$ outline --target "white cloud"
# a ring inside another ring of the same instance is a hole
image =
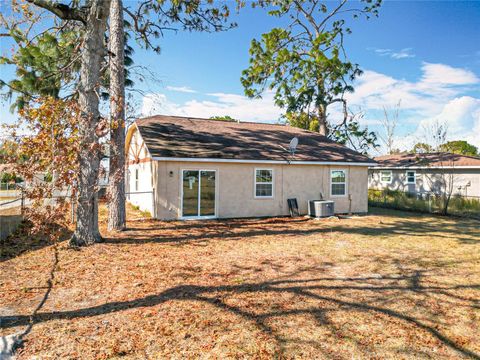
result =
[[[392,58],[396,59],[411,58],[415,57],[415,55],[411,53],[412,48],[406,48],[402,49],[398,52],[393,52],[391,55]]]
[[[423,140],[423,127],[435,120],[448,123],[449,129],[449,137],[453,139],[464,139],[480,147],[480,96],[472,95],[474,91],[480,89],[480,79],[471,71],[442,64],[423,63],[421,67],[422,75],[415,81],[400,79],[370,70],[365,71],[355,84],[355,92],[346,96],[350,108],[365,111],[365,117],[360,121],[374,130],[380,131],[379,121],[383,116],[383,107],[392,108],[401,100],[400,116],[395,146],[405,150],[418,141]],[[238,94],[216,92],[208,94],[206,100],[193,99],[185,102],[176,102],[163,93],[151,94],[144,96],[142,110],[143,115],[161,114],[198,117],[209,117],[219,115],[228,115],[244,121],[272,122],[280,118],[282,111],[274,105],[273,92],[266,92],[262,99],[250,99]],[[341,109],[331,106],[329,110],[329,117],[332,122],[342,119]]]
[[[468,91],[480,89],[480,79],[471,71],[442,64],[422,63],[422,75],[418,81],[409,81],[402,79],[398,79],[373,71],[365,71],[364,75],[357,81],[354,93],[348,95],[347,99],[350,105],[359,107],[366,111],[365,124],[375,125],[375,121],[381,114],[383,107],[392,108],[401,100],[400,115],[398,129],[399,135],[396,140],[395,147],[402,149],[409,149],[411,144],[420,141],[425,141],[424,128],[435,121],[448,124],[448,140],[459,139],[464,139],[475,145],[480,147],[480,97],[471,96]]]
[[[178,87],[172,86],[166,86],[166,89],[170,91],[173,91],[187,93],[195,93],[198,92],[194,90],[189,87],[185,86]]]
[[[480,142],[479,136],[480,132],[480,99],[474,98],[470,96],[460,96],[462,97],[457,97],[445,104],[441,112],[432,117],[420,120],[419,128],[428,128],[436,122],[440,124],[446,124],[448,128],[447,132],[448,140],[452,140],[460,138],[468,141],[479,146]]]
[[[423,75],[421,80],[421,84],[430,85],[463,85],[476,84],[480,81],[478,77],[471,71],[459,68],[456,68],[443,64],[423,63],[422,67]]]
[[[398,79],[379,73],[372,71],[365,71],[362,77],[359,78],[355,86],[355,92],[347,96],[348,103],[360,106],[365,109],[371,109],[382,110],[383,106],[390,107],[394,107],[401,99],[402,109],[408,109],[420,112],[423,116],[427,116],[440,109],[442,105],[442,98],[453,95],[451,90],[442,88],[428,88],[422,84],[410,82],[402,79]]]
[[[376,53],[381,56],[388,56],[394,59],[414,58],[415,54],[411,54],[412,48],[404,48],[398,51],[395,51],[391,49],[380,49],[376,48],[378,49],[374,49],[375,53]]]
[[[208,118],[212,116],[217,116],[228,115],[236,119],[247,121],[270,122],[279,118],[282,113],[280,109],[274,105],[273,92],[266,92],[261,99],[250,99],[237,94],[221,93],[216,93],[206,94],[212,97],[212,101],[202,100],[189,100],[182,104],[173,102],[167,98],[165,94],[151,94],[147,95],[143,98],[142,113],[145,116],[156,114],[160,114]]]
[[[381,56],[384,56],[389,54],[393,51],[390,49],[384,49],[378,48],[373,50],[375,51],[375,52]]]

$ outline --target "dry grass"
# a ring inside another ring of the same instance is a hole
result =
[[[20,215],[21,213],[21,208],[22,207],[18,206],[17,207],[3,208],[0,207],[0,215],[4,216],[9,215]]]
[[[274,219],[195,222],[159,222],[152,220],[134,220],[129,222],[129,230],[118,235],[106,234],[106,243],[79,250],[68,249],[63,242],[59,248],[52,289],[46,302],[34,318],[35,323],[18,358],[102,359],[123,357],[128,359],[161,358],[319,358],[323,359],[396,358],[480,358],[480,225],[479,221],[452,219],[377,209],[375,215],[337,220]],[[43,246],[16,256],[11,254],[0,264],[1,278],[0,310],[2,335],[23,330],[46,291],[46,284],[52,265],[53,247]]]

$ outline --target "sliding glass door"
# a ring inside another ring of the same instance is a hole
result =
[[[216,171],[212,170],[182,170],[182,217],[215,217],[216,185]]]
[[[182,217],[198,216],[199,200],[199,171],[185,170],[183,172],[183,191],[182,208],[183,210]]]

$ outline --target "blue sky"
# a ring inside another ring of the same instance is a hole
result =
[[[354,32],[347,38],[346,47],[350,59],[360,64],[365,73],[356,83],[356,92],[348,98],[352,108],[365,111],[364,123],[374,130],[378,130],[383,106],[392,107],[401,100],[401,108],[396,147],[405,148],[418,141],[424,140],[423,128],[435,120],[449,123],[450,138],[463,138],[480,147],[480,136],[474,134],[480,134],[480,61],[480,1],[452,2],[431,1],[420,2],[386,1],[380,10],[380,16],[369,21],[359,20],[349,22]],[[279,24],[278,19],[269,17],[263,10],[246,8],[232,18],[240,25],[232,30],[220,33],[168,33],[159,41],[163,52],[159,55],[136,48],[134,61],[151,69],[159,80],[140,85],[148,95],[139,101],[139,110],[145,114],[159,113],[194,116],[230,115],[245,121],[277,121],[282,112],[273,105],[272,94],[266,94],[262,100],[251,101],[243,97],[243,90],[239,81],[241,72],[248,64],[248,52],[250,41]],[[340,115],[332,108],[331,115],[333,122]],[[3,104],[3,115],[9,104]],[[11,118],[2,116],[2,120]]]

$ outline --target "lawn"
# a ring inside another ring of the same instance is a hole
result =
[[[315,358],[319,359],[408,358],[480,358],[480,221],[449,218],[378,209],[368,216],[345,219],[314,220],[282,218],[195,222],[163,222],[139,219],[139,214],[130,210],[129,230],[114,236],[104,232],[107,242],[79,250],[68,249],[66,242],[59,244],[56,263],[54,247],[40,243],[18,244],[7,243],[0,266],[0,310],[2,335],[24,330],[30,322],[30,317],[46,295],[46,301],[33,317],[34,324],[18,354],[19,359],[41,358],[88,359],[124,358],[128,359],[189,358]],[[53,278],[51,290],[47,285],[52,273]]]

